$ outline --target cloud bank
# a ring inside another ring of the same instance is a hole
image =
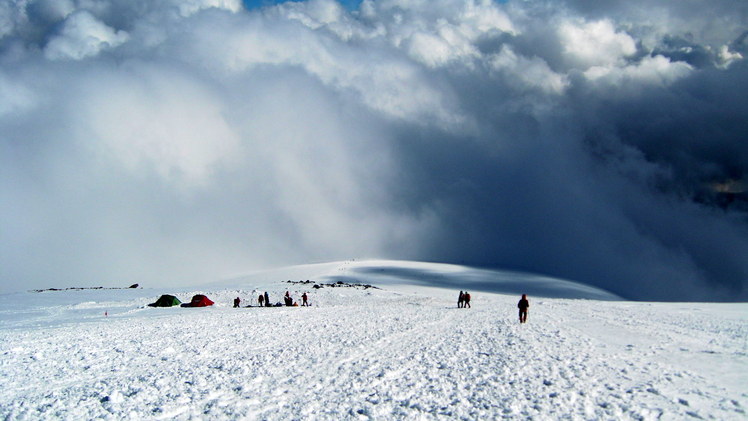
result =
[[[748,294],[748,206],[743,186],[748,180],[748,64],[748,6],[729,1],[675,3],[662,1],[549,2],[530,0],[365,0],[352,12],[333,0],[290,2],[248,10],[237,0],[27,0],[0,2],[0,280],[4,291],[50,286],[189,283],[217,279],[268,266],[363,257],[417,259],[532,271],[589,283],[628,298],[658,300],[747,300]]]

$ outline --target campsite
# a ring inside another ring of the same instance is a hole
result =
[[[0,296],[0,419],[123,419],[354,419],[695,419],[745,420],[748,404],[747,304],[633,302],[582,284],[525,273],[493,271],[454,265],[396,261],[343,262],[282,268],[191,288],[27,292]],[[308,291],[313,307],[231,308],[235,296],[247,300],[265,290],[277,301],[288,291],[295,297]],[[164,294],[189,304],[194,296],[203,295],[216,303],[210,307],[186,308],[177,304],[164,308],[148,307]],[[527,324],[517,323],[517,299],[525,289],[531,305]],[[473,296],[472,309],[457,309],[458,289],[468,289]],[[312,279],[315,283],[289,283],[288,279]]]

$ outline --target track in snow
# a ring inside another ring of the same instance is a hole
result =
[[[488,419],[504,418],[575,419],[682,419],[689,418],[744,419],[748,396],[744,373],[725,383],[711,368],[717,361],[728,361],[728,371],[747,371],[745,311],[739,304],[733,316],[716,320],[710,306],[699,312],[672,312],[673,305],[532,298],[529,324],[516,323],[516,297],[477,293],[471,309],[457,309],[447,294],[419,295],[384,290],[330,289],[311,292],[321,306],[309,308],[266,308],[144,309],[90,323],[0,330],[0,417],[14,419],[65,418],[210,419],[400,419],[427,418]]]

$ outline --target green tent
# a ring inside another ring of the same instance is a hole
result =
[[[168,307],[180,305],[181,301],[177,297],[170,295],[162,295],[156,302],[148,304],[148,306],[155,307]]]

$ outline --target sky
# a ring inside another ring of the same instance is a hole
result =
[[[240,275],[259,268],[367,257],[432,261],[533,272],[588,283],[630,299],[726,301],[748,300],[748,141],[748,63],[748,3],[729,1],[615,1],[368,0],[343,4],[330,0],[262,3],[236,0],[20,0],[0,2],[0,292],[70,286],[186,285]]]

